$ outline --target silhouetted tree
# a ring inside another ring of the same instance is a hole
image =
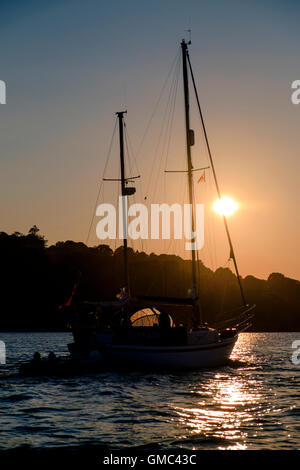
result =
[[[0,272],[1,304],[0,330],[62,330],[66,328],[67,321],[63,311],[58,308],[69,298],[80,275],[79,286],[74,298],[75,302],[85,300],[110,299],[115,297],[123,283],[124,276],[123,255],[123,246],[118,247],[114,252],[108,245],[103,244],[90,248],[85,243],[69,240],[47,247],[45,238],[40,234],[37,226],[33,225],[26,236],[18,231],[10,235],[0,231],[0,244],[1,268]],[[257,304],[253,330],[258,331],[300,331],[300,282],[286,277],[279,273],[272,273],[267,280],[258,279],[253,276],[248,276],[242,280],[248,302]],[[132,295],[151,295],[181,297],[186,297],[191,284],[191,262],[174,255],[158,255],[135,251],[130,247],[128,255]],[[231,309],[241,304],[241,300],[236,277],[229,269],[219,268],[214,272],[199,262],[199,285],[201,306],[205,320],[214,326],[225,319]],[[174,308],[174,315],[177,322],[185,322],[184,313]]]
[[[40,230],[39,229],[36,225],[33,225],[29,230],[28,232],[30,235],[37,236],[37,234]]]

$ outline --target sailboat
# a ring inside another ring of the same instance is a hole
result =
[[[237,310],[230,326],[221,328],[212,328],[203,322],[199,306],[199,296],[196,253],[192,249],[192,284],[189,294],[186,298],[144,297],[135,297],[131,295],[129,287],[128,254],[127,239],[125,234],[123,241],[124,275],[124,284],[118,297],[112,301],[84,302],[87,311],[93,310],[94,314],[93,320],[83,320],[78,310],[72,325],[74,342],[68,346],[73,357],[86,354],[112,365],[129,368],[157,368],[165,370],[183,370],[222,366],[228,361],[240,332],[246,330],[251,325],[252,313],[254,305],[250,306],[246,301],[226,217],[223,215],[224,226],[241,296],[241,306]],[[183,86],[184,92],[186,152],[189,202],[192,208],[190,216],[191,233],[195,233],[195,204],[193,194],[193,168],[191,147],[193,146],[194,134],[190,127],[189,78],[192,81],[215,185],[219,199],[221,195],[197,90],[188,50],[189,43],[182,39],[181,45]],[[135,188],[127,186],[132,177],[126,178],[124,152],[124,115],[126,111],[116,112],[119,128],[120,160],[121,177],[120,182],[123,201],[135,193]],[[188,326],[175,324],[171,309],[180,306],[192,319]],[[125,207],[123,207],[123,228],[126,235],[126,222]]]

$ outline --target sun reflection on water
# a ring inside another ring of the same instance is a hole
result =
[[[236,369],[235,374],[229,374],[225,371],[221,372],[210,373],[205,381],[205,374],[198,384],[194,384],[191,396],[191,406],[174,406],[173,408],[178,417],[178,424],[182,430],[183,427],[186,431],[182,437],[183,440],[195,437],[216,441],[219,449],[230,450],[238,449],[242,450],[247,448],[247,439],[250,427],[253,427],[255,420],[255,426],[261,426],[258,419],[261,400],[261,385],[259,381],[251,379],[251,373],[247,374],[247,378]],[[243,360],[243,343],[237,352],[236,350],[235,359]]]

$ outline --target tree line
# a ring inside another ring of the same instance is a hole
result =
[[[0,231],[1,277],[1,306],[0,331],[65,331],[67,327],[66,308],[60,308],[67,303],[74,290],[74,284],[78,286],[71,302],[80,302],[84,300],[106,300],[113,299],[123,285],[124,274],[122,246],[113,251],[108,245],[90,247],[81,242],[67,241],[48,246],[44,236],[40,235],[38,227],[32,226],[27,235],[17,232],[10,234]],[[249,304],[256,304],[255,315],[251,331],[300,331],[300,282],[286,277],[279,273],[271,273],[267,280],[258,279],[250,275],[242,279],[246,297]],[[183,259],[175,255],[166,255],[148,254],[128,249],[128,258],[132,296],[147,295],[185,298],[191,285],[191,261]],[[227,312],[242,304],[236,276],[227,268],[219,268],[214,272],[198,261],[200,299],[204,320],[213,326],[226,319]]]

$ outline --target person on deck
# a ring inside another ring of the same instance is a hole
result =
[[[171,327],[170,317],[169,316],[166,312],[162,311],[159,316],[159,327],[163,330],[165,330]]]

